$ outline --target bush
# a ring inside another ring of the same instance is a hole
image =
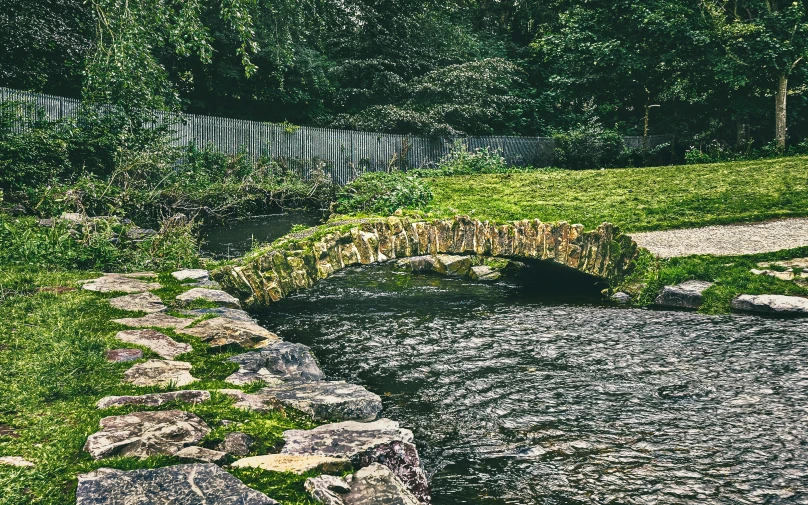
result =
[[[574,169],[585,169],[622,166],[626,164],[626,148],[621,135],[614,130],[605,129],[595,118],[588,122],[566,132],[553,135],[555,143],[554,151],[555,165],[561,168]]]
[[[431,201],[433,194],[424,180],[412,175],[402,172],[370,172],[363,175],[341,189],[339,193],[335,210],[340,213],[357,213],[390,214],[401,208],[421,208]]]
[[[508,171],[509,169],[504,158],[499,150],[487,148],[478,148],[472,151],[469,150],[467,145],[458,140],[449,154],[442,158],[438,164],[437,175],[463,175],[493,173],[500,173]]]

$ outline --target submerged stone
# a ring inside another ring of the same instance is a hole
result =
[[[435,256],[418,256],[414,257],[404,258],[397,262],[397,266],[416,273],[420,273],[431,272],[435,270],[436,260]]]
[[[702,293],[714,284],[710,282],[695,280],[690,280],[674,286],[665,286],[660,292],[655,301],[656,305],[663,307],[675,308],[696,309],[700,308],[703,302]]]
[[[179,304],[186,306],[198,300],[212,302],[224,307],[234,308],[238,309],[241,305],[238,299],[227,293],[221,290],[198,287],[177,295],[176,299]]]
[[[285,342],[274,342],[258,351],[250,352],[231,357],[227,360],[239,364],[239,370],[224,380],[230,383],[238,385],[243,385],[258,381],[270,384],[282,381],[301,381],[308,382],[321,380],[324,376],[309,348],[301,344]]]
[[[103,468],[90,473],[79,476],[76,494],[76,505],[166,505],[170,504],[187,505],[277,505],[276,501],[257,491],[250,488],[215,464],[208,463],[170,466],[161,468],[126,471]]]
[[[181,343],[177,342],[170,337],[154,330],[148,329],[143,330],[126,330],[116,333],[115,338],[127,343],[144,346],[150,349],[161,357],[168,359],[172,359],[178,356],[193,351],[192,347],[186,343]]]
[[[318,421],[341,421],[346,420],[369,421],[375,420],[382,408],[381,398],[361,386],[340,381],[319,381],[317,382],[288,382],[271,385],[260,390],[258,394],[262,396],[267,396],[277,399],[282,405],[302,411]]]
[[[180,361],[162,360],[153,359],[145,362],[135,365],[124,373],[125,378],[125,382],[138,386],[159,386],[166,387],[170,386],[181,387],[198,380],[189,373],[192,367],[190,363]]]
[[[808,298],[794,296],[776,295],[741,295],[732,300],[731,305],[732,309],[739,311],[785,315],[808,315]]]
[[[158,393],[135,396],[111,396],[105,397],[97,402],[97,408],[104,409],[128,405],[139,405],[153,407],[159,406],[171,401],[180,401],[195,404],[210,400],[211,396],[208,391],[196,390],[184,390],[172,392]]]
[[[89,437],[83,449],[96,460],[112,456],[134,456],[142,459],[156,455],[173,455],[186,446],[194,445],[211,431],[203,420],[194,414],[178,410],[150,412],[136,412],[120,416],[112,416],[101,419],[100,424],[102,430]]]
[[[113,319],[114,322],[127,326],[137,328],[146,328],[153,327],[177,329],[186,327],[193,323],[195,319],[184,318],[180,318],[160,313],[154,313],[138,318],[129,318]]]
[[[268,454],[270,455],[256,456],[241,459],[234,462],[231,466],[238,468],[258,468],[269,471],[294,473],[301,474],[315,470],[326,473],[340,473],[351,469],[351,463],[349,459],[340,457],[332,457],[303,455]]]
[[[192,328],[179,330],[178,333],[195,336],[206,342],[212,347],[219,347],[229,345],[238,345],[245,348],[259,348],[280,340],[278,336],[273,333],[254,323],[220,317],[202,321]]]
[[[167,308],[158,296],[148,292],[132,294],[110,299],[109,303],[112,307],[124,310],[138,312],[153,313],[165,311]]]
[[[389,468],[375,463],[341,479],[331,476],[320,476],[308,479],[305,484],[305,489],[317,500],[327,505],[418,505],[422,503],[411,493]]]

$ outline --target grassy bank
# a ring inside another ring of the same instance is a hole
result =
[[[626,231],[638,231],[695,227],[712,224],[761,221],[767,219],[808,215],[808,157],[792,157],[766,160],[699,165],[582,171],[542,170],[519,172],[438,177],[427,179],[435,198],[423,209],[440,216],[467,214],[477,218],[504,221],[528,218],[538,218],[544,221],[565,221],[584,224],[588,229],[606,221],[616,224]]]
[[[123,374],[133,363],[112,364],[105,360],[105,350],[129,346],[114,339],[114,334],[124,328],[110,320],[134,314],[110,307],[106,300],[112,296],[75,289],[76,281],[96,276],[87,272],[46,271],[25,267],[3,267],[0,273],[0,456],[11,455],[21,456],[35,463],[37,467],[21,469],[0,465],[0,505],[41,504],[66,505],[75,503],[76,475],[101,467],[126,469],[158,467],[187,461],[170,457],[153,457],[142,461],[125,456],[95,461],[82,448],[88,436],[97,431],[100,418],[138,410],[166,410],[177,408],[198,414],[212,429],[202,445],[213,448],[231,431],[248,432],[256,441],[254,453],[265,453],[279,443],[281,434],[286,429],[312,427],[310,422],[291,413],[256,414],[232,407],[232,400],[215,392],[211,401],[199,404],[167,404],[155,409],[132,407],[98,410],[94,403],[104,396],[160,392],[159,388],[140,388],[121,383]],[[213,352],[196,338],[160,330],[176,340],[191,344],[194,351],[178,358],[193,363],[192,374],[200,380],[184,388],[212,390],[233,387],[222,380],[236,369],[236,365],[225,360],[236,352]],[[287,504],[313,504],[302,488],[306,477],[253,470],[230,470],[248,484]],[[164,288],[156,292],[168,304],[185,287],[163,274],[159,280]],[[144,359],[159,357],[144,348]],[[223,420],[235,421],[225,427]]]

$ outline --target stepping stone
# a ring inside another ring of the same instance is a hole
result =
[[[770,262],[761,262],[757,265],[763,268],[769,268],[772,266],[777,266],[785,268],[795,268],[804,270],[808,272],[808,258],[794,258],[794,259],[778,261]]]
[[[105,417],[99,422],[102,430],[88,437],[84,450],[97,460],[113,456],[133,456],[143,459],[156,455],[173,455],[186,446],[198,444],[211,430],[204,421],[193,413],[177,410],[151,412],[134,412],[126,415]]]
[[[185,390],[180,391],[161,393],[156,393],[137,396],[111,396],[105,397],[97,402],[97,408],[104,409],[129,405],[139,405],[153,407],[159,406],[171,401],[180,401],[195,404],[207,401],[211,398],[210,392],[199,390]]]
[[[158,296],[148,292],[128,295],[110,299],[109,304],[113,307],[123,310],[149,313],[164,312],[167,308]]]
[[[787,315],[808,315],[808,298],[794,296],[776,295],[748,295],[744,294],[737,297],[731,301],[731,308],[738,311],[770,314]]]
[[[177,329],[186,327],[193,323],[195,319],[183,318],[179,318],[160,313],[154,313],[138,318],[130,318],[114,319],[113,321],[120,324],[136,328],[144,328],[153,327]]]
[[[212,315],[219,317],[222,317],[239,321],[255,323],[254,318],[250,314],[243,310],[224,307],[219,307],[215,308],[205,308],[183,311],[184,314],[193,316],[198,318],[203,316]]]
[[[143,358],[143,351],[140,349],[114,349],[106,351],[106,357],[108,361],[116,363],[133,361]]]
[[[101,277],[87,281],[79,281],[83,284],[82,289],[105,293],[110,292],[139,293],[161,288],[160,283],[150,282],[146,282],[131,276],[134,274],[107,274]]]
[[[388,467],[375,463],[343,478],[326,475],[307,479],[304,486],[314,499],[326,505],[419,505],[423,504],[404,485]]]
[[[463,276],[467,274],[471,267],[471,261],[468,256],[450,255],[441,254],[435,256],[436,259],[434,267],[434,271],[444,275],[455,276]]]
[[[180,281],[190,280],[197,281],[205,281],[209,279],[209,271],[202,269],[185,269],[173,272],[172,272],[171,276]]]
[[[237,308],[241,307],[239,300],[231,295],[221,290],[202,288],[197,287],[180,294],[176,298],[177,302],[182,306],[186,306],[197,300],[202,300],[212,302],[224,307]]]
[[[161,360],[153,359],[145,362],[135,365],[124,373],[125,378],[125,382],[138,386],[158,386],[167,387],[169,386],[180,387],[190,384],[197,380],[189,372],[192,367],[190,363],[179,361]]]
[[[229,345],[238,345],[245,348],[258,348],[280,340],[277,335],[252,322],[239,321],[227,318],[220,317],[203,321],[192,328],[178,330],[178,333],[199,337],[203,342],[208,342],[211,347],[219,347]]]
[[[271,454],[260,456],[248,457],[236,461],[231,466],[237,468],[258,468],[269,471],[302,474],[315,470],[325,473],[340,473],[351,470],[351,462],[348,458],[304,455]]]
[[[218,463],[224,461],[227,457],[229,453],[195,446],[190,446],[182,449],[175,454],[175,456],[188,459],[192,459],[212,463]]]
[[[170,504],[187,505],[279,505],[276,501],[257,491],[250,488],[215,464],[205,463],[199,464],[178,465],[160,468],[126,471],[102,468],[87,474],[79,475],[76,496],[76,505],[166,505]]]
[[[773,277],[781,280],[790,281],[795,279],[795,275],[793,271],[787,270],[789,271],[762,270],[756,269],[751,269],[750,272],[754,275],[765,275]]]
[[[224,452],[236,456],[245,456],[249,454],[251,448],[254,443],[253,439],[245,433],[239,432],[231,432],[226,435],[224,440],[220,445],[219,449]]]
[[[413,443],[413,433],[409,430],[400,428],[399,423],[388,419],[381,419],[374,422],[366,423],[351,421],[323,425],[310,430],[289,430],[283,433],[285,443],[280,454],[309,455],[350,458],[355,467],[363,467],[376,462],[383,464],[392,470],[410,492],[423,502],[429,502],[429,491],[427,479],[421,468],[418,453]]]
[[[260,413],[267,413],[284,409],[276,399],[258,395],[245,393],[240,390],[232,389],[221,389],[217,391],[235,400],[233,406],[236,408],[253,411]]]
[[[148,348],[163,358],[172,359],[182,354],[193,351],[191,344],[177,342],[170,337],[155,330],[146,329],[144,330],[126,330],[118,332],[114,337],[127,343],[144,346]]]
[[[631,296],[624,292],[616,292],[609,298],[614,302],[623,305],[628,305],[631,301]]]
[[[21,467],[35,467],[34,463],[31,462],[21,457],[17,456],[2,456],[0,459],[0,466],[4,465],[6,466]]]
[[[227,360],[239,364],[239,370],[224,380],[227,382],[238,385],[244,385],[259,381],[272,384],[282,381],[299,381],[308,382],[321,380],[324,376],[309,348],[301,344],[285,342],[275,342],[257,351],[246,353],[231,357]]]
[[[478,266],[470,267],[469,276],[472,280],[479,281],[486,281],[490,282],[500,279],[502,274],[497,270],[485,265]]]
[[[361,386],[341,381],[321,381],[317,382],[288,382],[268,386],[258,391],[258,395],[271,397],[276,399],[283,405],[304,412],[317,421],[342,421],[346,420],[369,421],[375,420],[382,408],[381,398]]]
[[[710,282],[695,280],[689,280],[678,285],[672,286],[665,286],[660,292],[655,300],[655,304],[662,307],[676,308],[695,309],[700,308],[703,302],[702,293],[714,284]]]

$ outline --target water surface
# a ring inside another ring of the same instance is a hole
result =
[[[328,377],[361,383],[384,398],[384,414],[412,429],[432,485],[435,504],[755,504],[808,503],[808,321],[766,319],[749,316],[710,317],[688,313],[617,308],[590,298],[548,295],[570,283],[522,275],[520,279],[492,285],[476,284],[465,280],[400,274],[384,266],[348,269],[306,291],[283,301],[262,315],[262,322],[287,340],[311,345]]]
[[[204,253],[217,258],[231,258],[243,256],[247,252],[257,243],[268,243],[287,234],[294,225],[314,226],[320,223],[322,214],[315,211],[287,211],[289,212],[258,216],[230,221],[226,223],[216,223],[206,226],[202,231],[203,244],[202,249]]]

